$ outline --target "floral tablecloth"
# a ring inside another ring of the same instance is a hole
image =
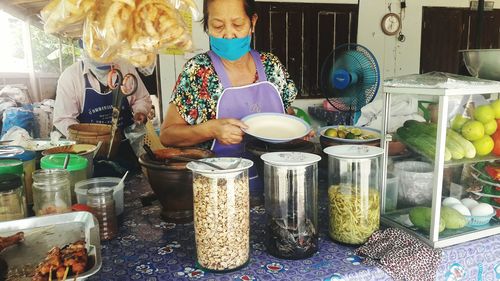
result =
[[[237,271],[223,274],[210,273],[195,268],[195,249],[193,224],[181,224],[165,223],[159,218],[160,208],[159,202],[143,207],[139,197],[151,191],[146,179],[140,175],[128,180],[125,190],[125,209],[118,237],[102,244],[102,269],[89,279],[102,281],[113,280],[143,280],[147,281],[164,280],[187,280],[191,279],[210,280],[354,280],[393,280],[380,268],[363,265],[361,257],[354,255],[354,248],[334,243],[327,235],[326,208],[320,208],[320,235],[319,252],[307,259],[294,261],[279,259],[267,254],[264,245],[264,231],[265,227],[264,208],[260,206],[251,209],[251,257],[247,266]],[[443,249],[443,258],[438,273],[437,280],[457,280],[500,281],[500,235],[486,238]],[[320,199],[322,194],[320,189]]]

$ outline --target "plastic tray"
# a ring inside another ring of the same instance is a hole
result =
[[[488,224],[495,214],[495,212],[492,213],[492,214],[485,216],[465,216],[467,223],[468,226],[480,226]]]
[[[0,258],[7,262],[9,272],[15,271],[18,277],[14,280],[29,281],[34,270],[38,263],[45,258],[47,253],[52,247],[57,246],[61,247],[67,244],[80,240],[85,240],[89,258],[90,268],[78,276],[77,280],[81,281],[98,272],[102,264],[98,222],[90,212],[74,212],[70,213],[28,218],[20,220],[3,222],[0,223],[0,237],[8,236],[23,230],[25,238],[23,243],[8,248],[0,253]],[[67,280],[74,280],[74,276],[68,276]]]

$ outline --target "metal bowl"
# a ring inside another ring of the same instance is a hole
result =
[[[486,79],[500,81],[500,49],[472,49],[470,50],[462,50],[460,51],[463,55],[464,62],[471,76],[477,77],[482,79]]]

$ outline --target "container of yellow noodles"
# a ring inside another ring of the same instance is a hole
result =
[[[379,190],[381,183],[381,158],[383,153],[383,149],[378,147],[363,145],[342,145],[329,147],[323,150],[328,155],[329,185],[328,195],[329,199],[329,235],[334,240],[343,243],[356,245],[365,243],[374,231],[379,230],[380,220],[380,201]]]

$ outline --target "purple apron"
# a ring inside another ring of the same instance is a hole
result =
[[[255,63],[258,75],[258,81],[252,84],[238,87],[232,87],[220,58],[212,51],[208,52],[215,70],[223,87],[223,91],[218,101],[216,115],[216,119],[228,118],[241,119],[250,114],[267,112],[284,113],[284,106],[279,92],[275,85],[267,81],[267,79],[259,53],[252,49],[250,52]],[[214,140],[212,147],[213,152],[220,157],[244,157],[253,160],[251,154],[245,151],[245,141],[239,144],[229,145],[220,144],[217,140]],[[262,193],[263,189],[263,184],[262,179],[258,179],[255,164],[250,170],[250,189],[251,193]]]
[[[81,124],[82,123],[111,124],[112,114],[112,100],[113,96],[111,92],[112,91],[101,93],[93,89],[86,74],[84,74],[85,86],[85,93],[83,109],[81,113],[77,118]],[[127,98],[123,98],[121,110],[118,125],[119,128],[123,128],[129,126],[133,123],[133,116]],[[82,67],[83,69],[83,62]]]

